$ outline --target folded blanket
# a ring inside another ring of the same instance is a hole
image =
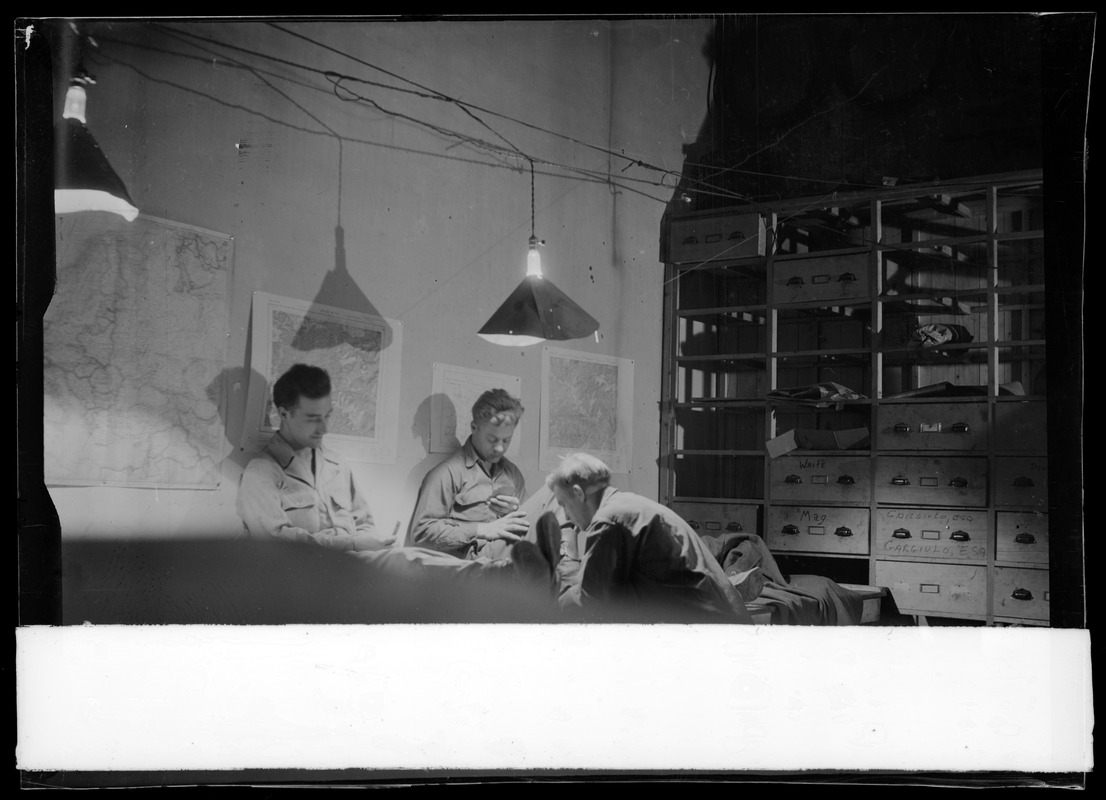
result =
[[[863,596],[838,584],[830,578],[816,575],[795,575],[788,579],[782,574],[775,559],[763,539],[757,534],[739,532],[701,535],[701,539],[722,567],[744,600],[773,608],[773,620],[783,624],[810,625],[860,625],[863,608]]]

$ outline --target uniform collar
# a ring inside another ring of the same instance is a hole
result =
[[[267,448],[282,469],[287,469],[295,457],[297,453],[280,434],[278,430],[271,438]],[[315,449],[317,457],[334,465],[338,464],[337,459],[321,444]]]
[[[473,445],[471,434],[466,440],[462,448],[462,452],[465,466],[470,469],[478,465],[491,477],[493,477],[504,468],[505,456],[498,462],[494,464],[483,460],[476,451]]]
[[[462,448],[462,452],[465,466],[470,469],[477,464],[480,459],[473,445],[471,435],[466,440]]]
[[[603,507],[616,494],[620,491],[618,488],[612,486],[608,486],[603,489],[603,494],[600,501],[599,508]]]

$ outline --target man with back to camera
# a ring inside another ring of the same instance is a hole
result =
[[[467,559],[502,557],[514,543],[523,539],[529,530],[527,515],[518,509],[525,492],[525,482],[521,472],[505,455],[524,409],[518,399],[511,397],[507,391],[498,388],[485,391],[473,405],[471,432],[461,449],[428,471],[421,484],[406,540],[409,545],[419,545]]]
[[[273,401],[280,415],[280,427],[261,454],[251,460],[242,474],[237,501],[238,512],[251,536],[314,544],[330,549],[346,551],[393,574],[410,575],[443,574],[481,574],[503,570],[519,571],[526,578],[539,578],[548,582],[551,566],[530,541],[504,550],[497,559],[464,560],[438,551],[417,547],[394,548],[394,538],[378,535],[365,495],[357,484],[348,465],[322,445],[331,411],[331,381],[325,369],[297,363],[274,382]]]
[[[669,508],[638,495],[610,486],[610,470],[601,460],[583,452],[567,456],[545,481],[576,530],[566,530],[561,541],[559,563],[555,563],[560,607],[574,616],[643,621],[752,623],[743,601],[712,554],[691,527]],[[551,512],[536,525],[540,529],[546,521],[551,526],[545,537],[559,538]]]

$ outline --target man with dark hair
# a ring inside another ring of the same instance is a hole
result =
[[[524,409],[519,400],[500,388],[485,391],[472,407],[471,433],[461,449],[429,471],[421,483],[406,541],[468,559],[501,557],[513,543],[523,539],[529,529],[527,515],[518,509],[525,492],[525,482],[521,472],[505,455]]]
[[[559,584],[559,603],[563,610],[581,617],[625,621],[700,622],[751,622],[743,601],[716,560],[693,529],[673,511],[646,498],[610,486],[610,469],[599,459],[583,452],[566,456],[556,470],[547,477],[546,484],[575,528],[560,532],[551,512],[542,516],[537,527],[549,526],[538,539],[547,552],[559,538],[561,558],[555,566]]]
[[[237,501],[239,514],[251,536],[315,544],[334,550],[348,551],[392,576],[481,576],[493,573],[516,574],[548,587],[552,566],[532,542],[521,542],[492,559],[469,561],[422,547],[394,548],[394,538],[378,534],[367,501],[346,464],[322,445],[332,407],[329,375],[319,367],[296,364],[276,381],[272,395],[282,423],[263,452],[248,464],[242,476]]]
[[[248,464],[242,476],[237,502],[239,514],[251,534],[318,544],[332,549],[360,551],[384,549],[394,544],[394,538],[381,535],[376,529],[365,497],[355,484],[349,468],[322,445],[332,408],[330,379],[325,370],[315,366],[295,364],[276,381],[273,388],[273,401],[280,416],[280,427],[261,454]]]

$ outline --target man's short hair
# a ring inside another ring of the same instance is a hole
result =
[[[582,452],[565,456],[555,470],[547,476],[545,483],[548,488],[552,490],[558,487],[566,489],[577,484],[586,491],[594,487],[604,487],[609,485],[610,475],[610,469],[605,463],[596,457]]]
[[[278,408],[292,409],[297,406],[301,397],[314,400],[329,396],[331,392],[331,383],[328,373],[320,367],[303,364],[295,364],[277,379],[273,388],[273,402]]]
[[[472,408],[472,418],[474,423],[481,423],[492,419],[497,425],[508,421],[516,425],[525,410],[519,400],[513,397],[505,390],[501,388],[486,390],[476,401]]]

